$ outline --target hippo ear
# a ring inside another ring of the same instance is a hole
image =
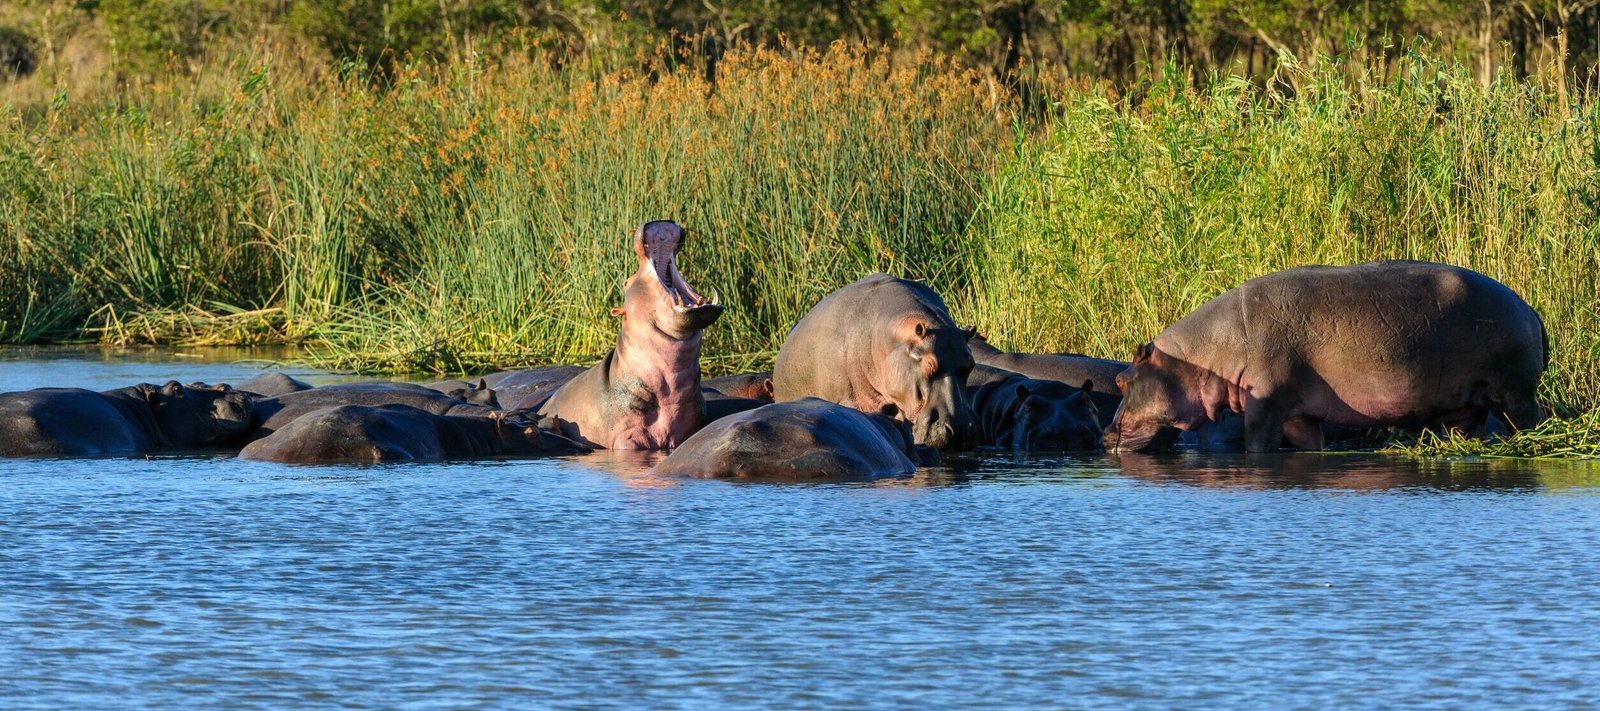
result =
[[[975,326],[972,326],[965,330],[965,340],[970,342],[975,339],[982,340],[987,340],[979,336],[978,332]]]
[[[178,381],[173,380],[167,382],[161,389],[161,395],[169,397],[179,397],[184,393],[185,387]]]
[[[927,326],[924,322],[918,321],[915,326],[914,332],[917,339],[921,339],[925,337],[928,330]]]
[[[1082,385],[1080,389],[1085,393],[1092,392],[1094,383],[1093,383],[1092,379],[1086,379]]]
[[[1025,384],[1020,383],[1016,385],[1016,395],[1019,401],[1024,401],[1032,394]]]
[[[622,317],[626,310],[622,307],[614,307],[610,309],[610,314],[614,317]]]
[[[478,382],[473,386],[473,390],[478,391],[483,391],[488,389],[486,379],[480,378]]]
[[[1149,360],[1154,350],[1152,342],[1146,342],[1136,347],[1133,361],[1135,365]]]

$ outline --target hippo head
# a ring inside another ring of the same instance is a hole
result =
[[[882,413],[910,420],[916,443],[942,449],[964,450],[975,447],[979,438],[976,416],[969,401],[965,380],[976,364],[966,344],[973,332],[961,330],[949,324],[932,323],[919,317],[912,317],[895,326],[881,390],[888,402],[882,409]]]
[[[676,257],[687,238],[687,232],[673,221],[652,221],[641,226],[634,232],[634,250],[639,260],[639,270],[627,280],[625,287],[624,306],[612,312],[624,318],[624,327],[630,329],[650,329],[676,341],[686,341],[697,337],[701,331],[717,320],[724,308],[715,293],[707,299],[689,285],[676,265]]]
[[[1145,452],[1166,449],[1174,443],[1182,431],[1190,428],[1205,418],[1204,410],[1185,372],[1196,367],[1160,351],[1153,342],[1137,346],[1132,365],[1117,376],[1117,385],[1123,394],[1123,399],[1103,438],[1104,449],[1113,452]]]
[[[1010,442],[996,442],[1015,451],[1068,451],[1096,449],[1100,443],[1099,412],[1091,397],[1093,381],[1085,381],[1081,388],[1075,388],[1055,381],[1036,381],[1015,384],[1017,407]]]
[[[480,378],[477,382],[462,388],[455,388],[444,392],[448,396],[468,403],[497,409],[501,409],[501,404],[498,400],[495,391],[488,386],[485,379]]]
[[[144,384],[138,386],[150,407],[163,440],[167,446],[181,448],[225,445],[246,434],[254,425],[254,403],[249,395],[225,385],[210,386],[200,382],[185,386],[174,380],[160,387]]]
[[[529,411],[514,411],[491,416],[496,422],[496,435],[500,441],[504,452],[514,454],[542,453],[547,454],[581,454],[593,452],[592,448],[559,433],[560,422],[553,419],[546,422],[537,422],[537,415]]]

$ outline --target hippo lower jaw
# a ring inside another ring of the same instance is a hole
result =
[[[1124,434],[1113,426],[1106,431],[1101,443],[1107,453],[1146,453],[1167,450],[1175,443],[1182,431],[1178,428],[1162,426],[1146,432]]]

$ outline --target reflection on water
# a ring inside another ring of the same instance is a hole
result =
[[[1418,460],[1359,454],[957,456],[905,479],[811,486],[656,479],[647,470],[660,454],[604,453],[571,459],[295,468],[219,457],[0,460],[0,705],[46,708],[203,707],[891,707],[1589,707],[1599,704],[1600,472],[1594,464]],[[0,390],[51,384],[109,388],[140,381],[243,379],[258,370],[224,361],[44,357],[0,360]]]

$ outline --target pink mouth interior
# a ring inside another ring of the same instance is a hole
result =
[[[682,246],[682,232],[674,225],[650,225],[645,229],[641,256],[649,261],[657,280],[667,292],[675,307],[685,309],[706,305],[709,301],[689,285],[676,266],[675,255]]]

